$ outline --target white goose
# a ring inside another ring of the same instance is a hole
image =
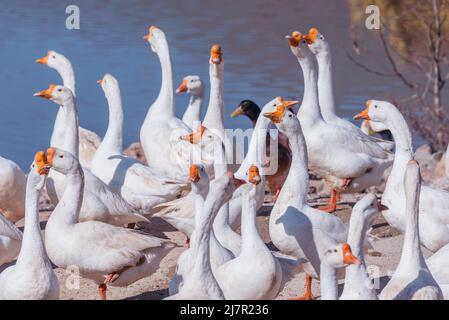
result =
[[[374,220],[381,210],[386,208],[378,202],[374,194],[369,193],[357,202],[353,208],[349,224],[348,237],[347,242],[352,249],[352,253],[357,259],[361,263],[349,265],[346,269],[344,288],[339,300],[377,300],[377,293],[368,275],[364,255],[364,247],[367,233],[371,227]]]
[[[165,202],[170,201],[181,195],[182,190],[186,188],[186,184],[182,184],[174,182],[159,176],[154,170],[134,159],[123,155],[123,148],[122,144],[123,134],[123,111],[119,85],[117,80],[111,74],[106,74],[103,79],[98,81],[103,89],[108,102],[109,112],[109,121],[107,131],[92,161],[91,171],[114,191],[118,193],[135,209],[145,214],[149,214],[151,209],[156,205]]]
[[[185,234],[189,238],[193,229],[195,213],[194,204],[194,198],[192,194],[188,194],[187,196],[159,206],[161,210],[154,215],[160,217]],[[247,154],[239,169],[235,173],[236,177],[246,180],[249,166],[254,163],[263,163],[266,156],[265,151],[267,130],[271,122],[265,117],[258,117],[256,124],[253,131]],[[241,221],[242,194],[243,186],[235,192],[229,203],[229,219],[228,224],[234,229],[239,226]],[[258,211],[263,204],[264,198],[264,190],[258,188],[256,207]],[[272,109],[276,99],[273,99],[264,106],[261,112],[268,112]],[[270,165],[276,166],[274,160]],[[230,231],[226,226],[225,232]],[[230,237],[235,238],[232,232]],[[220,145],[216,144],[217,148]]]
[[[80,214],[80,221],[93,220],[101,221],[117,225],[121,225],[143,221],[147,221],[147,219],[134,211],[130,205],[117,193],[113,192],[106,184],[97,177],[88,169],[84,167],[83,172],[85,179],[85,185]],[[64,112],[64,118],[66,130],[63,147],[67,151],[71,153],[74,157],[78,158],[78,119],[75,99],[70,89],[59,85],[49,85],[51,86],[47,89],[35,94],[37,96],[48,99],[61,106]],[[54,188],[49,188],[47,182],[47,192],[54,197],[60,200],[65,191],[66,176],[59,174],[53,175],[53,181]]]
[[[49,169],[47,166],[44,152],[41,151],[36,154],[27,179],[25,224],[22,245],[16,264],[3,271],[0,275],[0,300],[54,300],[59,298],[59,283],[51,264],[47,256],[41,234],[39,219],[38,201],[40,193],[45,184],[45,180]]]
[[[63,81],[63,85],[71,90],[74,96],[76,97],[76,87],[74,70],[70,61],[63,55],[52,50],[49,50],[47,56],[36,60],[36,62],[43,64],[57,71]],[[94,132],[85,128],[79,127],[79,158],[82,166],[89,168],[95,153],[101,142],[100,137]],[[57,114],[50,142],[51,146],[61,148],[64,142],[65,130],[64,112],[61,106]]]
[[[219,210],[225,202],[229,200],[234,190],[245,182],[235,178],[231,171],[214,180],[210,186],[210,190],[206,199],[197,198],[199,206],[196,217],[195,230],[192,235],[191,245],[188,256],[189,261],[192,266],[188,273],[183,275],[183,282],[177,294],[171,295],[168,299],[178,300],[193,299],[224,299],[223,293],[214,275],[211,263],[211,258],[209,252],[213,251],[210,247],[213,221]]]
[[[0,267],[6,263],[12,262],[18,255],[20,251],[22,239],[22,232],[11,222],[7,219],[0,213]]]
[[[340,126],[347,130],[352,134],[360,137],[363,133],[359,128],[349,121],[337,116],[333,88],[332,65],[331,53],[330,46],[326,38],[315,28],[311,28],[307,37],[311,51],[315,54],[318,65],[318,94],[320,109],[323,119],[327,122],[334,125]],[[390,141],[386,141],[370,137],[367,139],[364,135],[362,138],[379,144],[386,150],[390,151],[394,144]]]
[[[299,259],[305,258],[309,261],[304,267],[307,273],[306,282],[306,291],[302,299],[312,299],[311,287],[312,277],[318,278],[320,273],[320,262],[323,254],[332,245],[346,242],[347,229],[340,218],[310,207],[306,202],[308,189],[308,161],[306,144],[298,118],[287,108],[293,103],[277,98],[275,104],[276,111],[262,114],[273,121],[279,130],[288,138],[292,154],[292,163],[285,183],[271,212],[269,223],[269,231],[271,239],[277,248],[283,253]]]
[[[394,163],[382,197],[382,204],[390,209],[384,210],[381,212],[389,224],[398,229],[404,233],[406,229],[406,217],[405,213],[406,203],[404,180],[407,164],[413,157],[412,137],[406,121],[398,109],[390,103],[383,101],[371,100],[366,103],[366,109],[354,117],[354,119],[365,119],[384,123],[392,133],[395,143],[395,154]],[[434,253],[445,245],[449,243],[449,192],[439,189],[435,189],[425,186],[421,186],[419,206],[419,212],[420,216],[419,220],[420,240],[421,244]]]
[[[25,205],[26,177],[21,168],[14,162],[0,156],[0,211],[9,221],[16,222],[23,218],[25,213]]]
[[[177,89],[175,93],[180,93],[185,92],[191,95],[188,105],[183,115],[182,120],[191,130],[195,130],[201,122],[200,118],[205,89],[202,81],[199,76],[195,75],[189,75],[183,78],[182,82]]]
[[[356,266],[360,264],[360,261],[352,253],[350,245],[346,243],[342,244],[337,244],[330,247],[323,255],[320,266],[321,272],[320,280],[321,300],[338,300],[338,286],[337,269],[343,268],[349,266]]]
[[[307,145],[310,169],[319,176],[322,177],[332,185],[332,192],[329,205],[321,209],[331,212],[335,210],[339,192],[358,192],[381,181],[383,171],[392,163],[392,157],[375,142],[365,135],[355,135],[344,128],[327,123],[323,118],[320,111],[317,82],[317,71],[314,62],[315,58],[306,43],[307,37],[303,37],[299,32],[293,32],[291,36],[287,36],[290,44],[290,49],[297,59],[302,69],[304,78],[304,96],[302,104],[297,116],[301,123]],[[379,180],[374,182],[373,177]]]
[[[77,159],[70,153],[57,148],[48,148],[47,153],[48,164],[53,168],[66,176],[66,188],[63,196],[47,222],[45,244],[49,258],[57,266],[63,268],[73,265],[78,266],[81,276],[95,281],[99,286],[99,298],[106,299],[106,285],[119,286],[126,286],[142,278],[149,276],[157,270],[160,262],[173,247],[171,242],[144,234],[135,230],[127,229],[96,221],[79,222],[79,212],[83,198],[84,178],[83,171]]]
[[[219,267],[215,274],[218,282],[227,300],[269,300],[273,299],[278,295],[281,285],[283,275],[281,265],[278,260],[271,252],[261,238],[256,223],[257,189],[265,187],[263,175],[259,175],[259,170],[257,166],[251,166],[249,170],[248,182],[252,184],[249,190],[245,190],[242,196],[242,222],[241,229],[242,237],[241,252],[236,258]]]
[[[406,167],[405,176],[403,181],[405,190],[405,213],[406,227],[401,257],[399,264],[392,277],[382,291],[379,297],[382,300],[439,300],[443,298],[441,290],[429,270],[424,259],[420,246],[419,211],[421,180],[419,165],[415,160],[410,160]]]
[[[181,120],[175,117],[175,110],[173,84],[173,73],[168,44],[164,32],[156,27],[152,26],[144,39],[150,43],[152,49],[158,56],[160,61],[162,72],[162,82],[160,91],[158,97],[150,107],[146,116],[140,132],[140,139],[148,164],[159,174],[174,179],[187,181],[188,177],[186,173],[189,167],[189,157],[192,153],[193,146],[186,142],[179,139],[179,136],[185,135],[191,132],[190,128]]]

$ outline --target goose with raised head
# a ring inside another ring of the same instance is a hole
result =
[[[351,247],[347,242],[343,244],[337,244],[330,247],[323,255],[320,266],[321,273],[320,276],[320,280],[321,300],[338,300],[338,285],[337,270],[349,266],[355,266],[360,265],[360,262],[352,252]]]
[[[340,192],[358,192],[381,182],[382,178],[382,173],[392,163],[392,158],[389,153],[382,149],[380,145],[367,136],[362,134],[357,135],[342,127],[326,122],[321,115],[318,93],[317,78],[317,73],[314,56],[307,44],[309,38],[296,31],[287,37],[291,51],[297,59],[303,72],[304,82],[304,96],[302,104],[297,116],[301,124],[307,144],[307,149],[309,160],[309,167],[314,173],[323,178],[331,185],[332,191],[329,205],[320,209],[330,212],[335,211]]]
[[[158,204],[176,199],[187,186],[185,183],[177,183],[167,178],[160,176],[151,168],[130,157],[123,155],[123,112],[121,95],[118,81],[111,74],[106,74],[99,82],[104,92],[108,102],[109,112],[109,119],[108,128],[102,142],[97,151],[92,162],[91,171],[114,191],[118,193],[136,210],[145,214],[149,214],[151,209]]]
[[[83,189],[82,205],[80,211],[80,221],[94,220],[101,221],[117,225],[121,225],[143,221],[147,221],[147,219],[134,211],[132,207],[117,193],[110,188],[87,168],[82,168],[83,174],[85,178],[85,186]],[[42,91],[35,94],[36,96],[51,100],[62,108],[64,112],[64,118],[66,130],[63,147],[62,148],[78,159],[78,146],[79,142],[78,137],[78,118],[75,98],[70,89],[60,85],[51,85],[48,89]],[[54,197],[61,199],[65,192],[66,186],[66,176],[57,173],[53,178],[54,189],[47,188],[47,192]]]
[[[0,214],[0,268],[3,264],[12,262],[18,255],[20,251],[22,239],[22,232],[10,221]]]
[[[371,227],[374,220],[382,209],[386,209],[377,199],[375,194],[369,193],[357,202],[353,208],[352,213],[350,218],[348,236],[347,242],[352,249],[352,253],[357,259],[361,263],[349,265],[346,269],[344,288],[339,300],[377,300],[377,294],[374,286],[368,274],[364,254],[364,246],[366,242],[367,233]]]
[[[400,261],[392,277],[382,291],[379,297],[382,300],[437,300],[444,299],[440,288],[430,272],[424,259],[420,246],[419,211],[419,207],[421,184],[420,168],[418,162],[414,160],[410,160],[406,166],[405,174],[403,182],[405,191],[405,217],[406,223],[403,247]]]
[[[329,42],[323,34],[319,32],[317,28],[311,28],[308,35],[306,36],[311,50],[315,55],[318,65],[318,79],[317,83],[318,87],[318,94],[320,109],[323,119],[328,123],[342,127],[358,137],[363,133],[360,129],[348,120],[341,118],[336,114],[336,109],[333,86],[332,65],[332,57]],[[379,144],[384,149],[390,151],[394,145],[391,141],[385,141],[372,137],[368,137],[371,141]],[[366,137],[362,136],[362,138],[367,139]],[[369,148],[371,145],[367,145]]]
[[[174,246],[170,241],[147,235],[136,230],[127,229],[98,221],[91,221],[79,222],[79,213],[83,199],[84,179],[83,171],[76,157],[66,151],[56,148],[48,148],[47,153],[48,163],[52,170],[56,170],[66,176],[66,186],[64,194],[48,220],[46,228],[45,245],[50,260],[59,267],[64,268],[74,265],[78,267],[81,276],[95,281],[99,287],[99,299],[106,299],[106,285],[123,287],[152,274],[159,268],[160,262]]]
[[[74,96],[76,97],[76,86],[74,70],[70,61],[63,55],[51,49],[46,56],[35,61],[39,63],[47,66],[57,71],[63,81],[63,85],[71,90]],[[101,142],[100,137],[93,131],[80,127],[79,128],[79,159],[82,166],[89,168],[96,151]],[[66,128],[65,127],[64,112],[61,106],[57,114],[50,142],[51,146],[60,148],[64,145]]]
[[[404,118],[398,109],[392,104],[386,101],[370,100],[366,102],[366,108],[354,117],[354,119],[363,119],[384,123],[392,133],[395,144],[395,154],[393,166],[385,187],[381,202],[389,209],[381,211],[384,217],[390,225],[405,233],[406,229],[406,217],[405,213],[406,203],[404,179],[408,162],[413,159],[414,154],[412,143],[412,137],[408,126]],[[445,245],[449,243],[449,192],[439,189],[434,189],[427,186],[421,186],[419,204],[419,212],[420,216],[419,221],[420,243],[434,253]]]
[[[273,201],[275,202],[278,195],[284,183],[289,171],[291,159],[291,152],[288,144],[288,140],[282,133],[278,132],[277,140],[273,139],[272,138],[269,133],[267,133],[265,147],[266,145],[266,156],[270,159],[271,146],[276,143],[277,145],[277,167],[275,172],[270,172],[265,177],[267,185],[274,197]],[[261,111],[257,104],[250,100],[244,100],[239,103],[237,108],[231,113],[231,117],[235,117],[241,115],[247,116],[253,124],[254,129],[255,128]]]
[[[313,208],[307,204],[308,182],[308,162],[306,142],[304,138],[299,120],[290,109],[291,106],[298,103],[297,101],[290,102],[278,97],[272,107],[276,111],[264,113],[288,139],[292,153],[292,162],[286,181],[270,214],[269,227],[270,237],[277,248],[283,253],[299,259],[305,259],[309,260],[304,266],[307,275],[306,280],[306,293],[299,299],[312,299],[311,284],[313,278],[318,278],[320,274],[320,264],[321,258],[325,252],[331,245],[345,242],[347,235],[347,227],[338,217]]]
[[[189,75],[183,78],[182,82],[177,89],[175,93],[180,93],[184,92],[191,95],[189,101],[189,103],[183,115],[182,120],[191,130],[195,130],[201,122],[200,116],[201,116],[203,98],[205,89],[202,81],[198,75]]]
[[[228,172],[211,182],[209,192],[205,200],[198,198],[198,202],[197,214],[195,220],[195,229],[192,235],[188,257],[192,266],[189,272],[183,275],[183,283],[179,288],[179,292],[167,298],[172,300],[201,299],[224,299],[225,297],[214,275],[211,263],[211,258],[210,253],[212,249],[210,247],[213,221],[219,210],[225,202],[229,201],[233,193],[239,186],[246,182],[234,177],[233,172]]]
[[[49,170],[44,152],[42,151],[36,153],[27,178],[25,224],[22,245],[16,264],[4,270],[0,275],[0,300],[55,300],[59,298],[59,284],[58,280],[46,253],[40,229],[38,204],[40,193],[45,184],[45,180]]]
[[[249,189],[244,191],[242,198],[241,253],[235,258],[219,267],[216,273],[217,280],[227,300],[269,300],[273,299],[278,295],[281,285],[283,275],[281,265],[278,260],[271,252],[261,238],[256,222],[256,207],[258,188],[264,188],[264,180],[263,175],[259,174],[259,168],[256,166],[250,166],[248,174],[248,181],[251,185]]]
[[[143,150],[149,166],[159,174],[177,180],[188,181],[188,177],[186,173],[189,167],[189,156],[193,154],[192,150],[193,146],[186,142],[179,139],[179,136],[185,135],[191,132],[190,128],[180,119],[175,116],[175,111],[172,64],[170,57],[169,49],[165,34],[162,30],[152,25],[144,38],[150,45],[153,52],[157,54],[161,65],[162,75],[162,81],[160,90],[157,98],[150,107],[140,130],[140,138]]]
[[[25,211],[26,176],[20,167],[14,162],[0,156],[0,213],[10,221],[14,223],[18,221],[24,217]]]
[[[159,206],[162,209],[154,215],[161,217],[183,233],[189,238],[191,231],[190,227],[193,223],[195,214],[194,203],[194,198],[190,195]],[[266,141],[267,131],[271,121],[265,117],[259,117],[253,131],[247,153],[244,160],[235,174],[239,179],[247,179],[248,169],[252,163],[263,163],[266,158]],[[239,188],[234,194],[229,203],[229,219],[228,224],[234,229],[240,225],[241,220],[242,192],[243,188]],[[260,188],[257,195],[256,209],[259,210],[263,204],[264,198],[264,189]],[[262,111],[267,112],[272,110],[275,98],[264,106]],[[216,141],[217,150],[219,150],[221,144]],[[185,224],[185,219],[192,221],[188,224]],[[269,167],[264,170],[269,170]]]

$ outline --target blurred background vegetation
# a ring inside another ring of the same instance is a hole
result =
[[[427,141],[434,150],[442,150],[447,147],[449,140],[449,113],[447,85],[449,78],[449,0],[348,0],[352,22],[353,52],[348,53],[352,61],[369,72],[388,77],[394,77],[400,80],[409,91],[411,95],[394,97],[396,103],[406,117],[413,130]],[[368,30],[365,26],[365,21],[368,16],[364,9],[370,5],[377,5],[380,11],[380,30]],[[369,47],[374,40],[383,47],[383,56],[369,57]],[[382,60],[385,66],[373,68],[373,60],[369,59]]]

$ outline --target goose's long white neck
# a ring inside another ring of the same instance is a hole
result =
[[[321,296],[321,300],[338,300],[338,290],[337,271],[334,267],[323,261],[320,266],[320,280]]]
[[[235,175],[240,178],[245,178],[246,173],[251,165],[257,165],[259,168],[259,170],[263,170],[263,166],[265,157],[266,149],[266,140],[268,127],[270,126],[271,121],[262,114],[265,112],[267,112],[271,109],[267,107],[267,108],[262,109],[261,114],[258,118],[254,127],[247,153],[241,165]],[[263,174],[261,171],[260,173],[262,176]],[[270,149],[272,146],[270,144]],[[272,147],[277,147],[276,145]]]
[[[52,147],[62,148],[64,142],[65,134],[65,127],[64,110],[60,105],[55,121],[53,131],[51,137],[50,143]],[[71,90],[74,96],[76,97],[76,90],[75,77],[73,69],[71,64],[67,60],[67,63],[62,67],[56,69],[63,81],[63,85]]]
[[[209,103],[207,109],[206,114],[203,121],[203,125],[207,128],[211,130],[215,130],[220,134],[222,139],[224,138],[224,102],[224,87],[223,83],[224,67],[224,63],[223,61],[217,65],[211,62],[209,64],[210,86],[210,96]]]
[[[419,270],[426,264],[420,247],[419,227],[419,204],[420,186],[417,181],[415,185],[410,185],[405,187],[406,195],[406,204],[405,208],[406,220],[406,227],[401,257],[397,270]],[[408,181],[410,184],[412,181]]]
[[[171,117],[175,117],[175,112],[173,86],[173,75],[172,66],[168,44],[165,39],[161,39],[157,49],[157,54],[159,58],[161,66],[162,75],[162,79],[160,91],[158,97],[149,109],[145,121],[146,121],[152,117],[158,118]]]
[[[188,125],[192,130],[193,130],[197,129],[194,127],[199,125],[200,119],[201,109],[202,103],[204,96],[204,90],[202,90],[198,93],[194,94],[192,94],[189,100],[189,104],[182,118],[182,121]]]
[[[303,72],[304,82],[304,94],[302,103],[297,115],[300,120],[302,125],[312,126],[318,121],[322,120],[322,117],[320,111],[317,82],[317,72],[316,67],[313,61],[314,57],[312,53],[308,47],[305,47],[301,50],[304,51],[304,55],[299,57],[298,56],[298,61],[301,66]]]
[[[362,212],[353,212],[351,216],[349,227],[347,243],[349,244],[352,250],[352,254],[357,257],[361,264],[351,264],[346,269],[344,288],[341,296],[341,300],[346,298],[352,299],[356,298],[363,299],[377,300],[377,296],[374,286],[371,286],[371,281],[369,278],[364,258],[364,251],[363,249],[367,232],[369,227],[368,222],[363,219]]]
[[[321,52],[316,55],[319,70],[318,81],[318,86],[319,100],[320,108],[323,119],[327,122],[332,122],[336,120],[336,111],[333,87],[332,67],[331,52],[329,51],[327,52]]]
[[[74,97],[70,98],[62,107],[64,111],[65,125],[65,137],[62,149],[69,152],[73,155],[78,159],[79,155],[79,129],[77,109],[75,99]]]
[[[83,200],[84,180],[84,174],[80,164],[78,162],[75,168],[65,175],[66,177],[66,187],[64,193],[49,219],[49,221],[56,221],[58,227],[69,227],[79,222],[79,214]]]
[[[277,203],[284,205],[292,205],[298,208],[302,208],[306,205],[308,189],[308,183],[309,179],[308,174],[308,161],[306,143],[300,126],[298,127],[299,131],[295,132],[283,132],[288,138],[292,154],[291,166],[283,188],[282,187]]]
[[[194,231],[192,234],[191,243],[192,257],[194,257],[194,263],[192,271],[192,275],[188,278],[198,283],[203,284],[202,287],[220,296],[224,296],[212,272],[210,261],[210,241],[213,221],[221,205],[217,203],[216,199],[217,195],[209,194],[204,203],[201,211],[197,210],[195,219],[196,223]]]
[[[391,172],[386,184],[385,190],[382,199],[395,198],[394,201],[400,201],[405,198],[405,194],[403,184],[405,172],[407,164],[413,157],[412,137],[407,124],[401,113],[396,109],[390,109],[391,114],[385,124],[392,134],[395,144],[395,156]],[[385,203],[387,206],[392,204]]]
[[[242,244],[242,248],[241,250],[242,254],[246,253],[250,253],[254,251],[256,247],[262,248],[266,248],[265,244],[262,240],[260,236],[256,221],[256,212],[257,214],[256,200],[257,188],[262,188],[264,185],[265,179],[262,178],[262,180],[257,187],[251,186],[251,190],[243,194],[242,205],[241,230]]]
[[[123,143],[123,121],[124,117],[123,114],[122,101],[120,93],[120,89],[118,87],[111,90],[106,95],[107,100],[109,108],[109,121],[107,130],[105,135],[96,153],[100,153],[103,157],[107,157],[115,155],[119,155],[122,153]]]
[[[40,231],[40,225],[38,205],[39,199],[40,191],[36,189],[31,182],[30,176],[27,183],[25,205],[25,220],[23,237],[22,241],[21,250],[17,260],[16,267],[21,266],[26,267],[30,265],[35,265],[44,260],[46,256],[45,250]]]

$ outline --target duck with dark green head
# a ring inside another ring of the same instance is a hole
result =
[[[274,194],[274,201],[276,201],[277,197],[288,174],[291,161],[291,151],[289,146],[288,139],[285,135],[278,131],[278,137],[277,141],[278,145],[278,169],[276,173],[272,175],[268,175],[266,178],[266,183],[272,194]],[[251,100],[242,100],[237,107],[231,114],[232,119],[240,115],[246,115],[252,122],[254,128],[261,112],[260,107],[256,103]],[[270,151],[270,143],[276,143],[267,132],[266,154],[269,155]]]

